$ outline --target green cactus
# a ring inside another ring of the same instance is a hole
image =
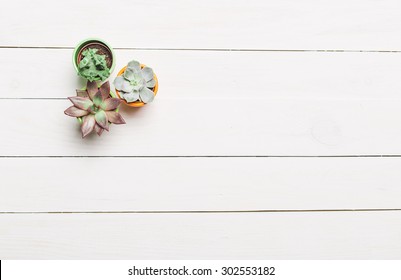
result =
[[[107,66],[107,63],[104,55],[97,54],[98,50],[94,48],[90,48],[83,51],[82,54],[83,57],[78,66],[79,71],[78,72],[80,76],[92,82],[95,81],[103,81],[108,78],[110,74],[110,70]]]

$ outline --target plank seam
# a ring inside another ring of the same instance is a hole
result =
[[[292,209],[274,210],[269,209],[263,210],[198,210],[166,211],[4,211],[0,212],[0,215],[5,214],[29,214],[27,215],[36,214],[206,214],[239,213],[302,213],[325,212],[390,212],[401,211],[401,209],[397,208],[379,209],[309,209],[298,209],[290,210]]]
[[[264,49],[228,48],[145,48],[123,47],[116,47],[115,50],[130,50],[153,51],[205,51],[228,52],[322,52],[337,53],[339,52],[354,53],[401,53],[401,50],[363,50],[341,49]],[[68,50],[73,50],[75,47],[63,46],[58,47],[56,46],[0,46],[0,49],[45,49]]]
[[[107,155],[92,155],[88,156],[84,155],[80,156],[73,156],[52,155],[48,156],[30,155],[0,155],[0,159],[3,158],[401,158],[401,155],[397,154],[368,154],[366,155],[159,155],[136,155],[138,156],[122,155],[109,156]]]

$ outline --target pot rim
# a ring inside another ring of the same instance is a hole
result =
[[[131,107],[141,107],[145,105],[147,104],[141,101],[137,101],[129,103],[124,99],[121,96],[118,90],[116,88],[115,90],[118,97],[118,98],[122,99],[124,104]],[[155,73],[153,71],[155,82],[156,80],[156,84],[152,91],[153,91],[155,97],[157,95],[159,83],[158,84],[158,79]],[[128,66],[126,65],[118,72],[117,76],[122,76],[124,72]],[[143,64],[140,64],[142,70],[145,67],[147,66]]]

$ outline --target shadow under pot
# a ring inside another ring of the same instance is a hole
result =
[[[89,81],[103,81],[107,79],[113,71],[115,67],[115,55],[113,50],[109,44],[102,40],[97,38],[90,38],[80,42],[75,48],[73,54],[73,65],[78,75]]]

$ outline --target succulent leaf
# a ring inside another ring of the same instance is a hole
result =
[[[123,75],[125,79],[127,79],[129,81],[134,81],[136,77],[135,73],[137,72],[131,68],[127,68],[124,73]]]
[[[104,100],[109,97],[110,93],[110,84],[108,80],[107,82],[103,83],[100,87],[99,89],[102,95],[103,100]]]
[[[88,110],[89,107],[93,105],[92,101],[88,98],[86,98],[77,96],[75,97],[69,97],[69,100],[78,108],[84,110]]]
[[[140,63],[137,61],[133,60],[129,62],[127,66],[127,68],[130,68],[134,70],[139,71],[141,68]]]
[[[93,114],[95,114],[97,112],[98,108],[94,105],[93,105],[89,107],[87,111]]]
[[[93,104],[98,107],[100,107],[100,105],[101,105],[103,101],[102,94],[100,91],[100,90],[94,95],[93,100]]]
[[[154,88],[156,84],[156,80],[154,79],[149,80],[151,81],[146,82],[146,86],[149,88]]]
[[[98,50],[99,49],[93,48],[89,48],[85,50],[84,50],[82,54],[85,56],[92,56],[96,54]]]
[[[109,122],[116,124],[124,124],[126,123],[122,116],[118,112],[112,111],[108,111],[106,112]]]
[[[88,81],[87,84],[87,91],[92,101],[94,96],[97,93],[98,89],[97,83],[94,81]]]
[[[128,103],[137,101],[138,99],[139,101],[139,92],[133,92],[129,93],[124,93],[122,96]]]
[[[119,98],[109,98],[105,100],[104,100],[101,105],[100,108],[106,111],[109,111],[114,110],[120,105],[121,101]]]
[[[85,98],[89,97],[88,94],[89,93],[85,90],[78,90],[77,88],[76,92],[77,96],[81,97],[85,97]]]
[[[117,76],[114,81],[114,85],[117,90],[122,91],[122,87],[125,80],[123,76]]]
[[[133,91],[134,90],[134,86],[132,85],[131,84],[129,81],[125,80],[124,81],[122,85],[122,89],[121,90],[128,93],[129,92]]]
[[[147,82],[154,78],[154,74],[152,69],[149,67],[145,67],[141,70],[142,76],[145,80]]]
[[[95,126],[95,130],[99,137],[100,135],[101,137],[102,132],[103,134],[104,129],[102,128],[96,123]]]
[[[139,92],[140,98],[144,103],[148,103],[152,102],[154,98],[154,94],[152,90],[151,90],[146,87],[145,87]]]
[[[145,88],[145,83],[143,79],[142,78],[138,81],[137,81],[135,85],[133,85],[133,91],[141,91],[144,86]]]
[[[67,115],[73,117],[80,117],[88,115],[89,113],[88,111],[80,109],[74,106],[72,106],[68,108],[63,112]]]
[[[105,112],[106,111],[100,110],[95,115],[95,119],[97,124],[104,129],[108,131],[109,129],[109,125],[108,118]]]
[[[80,62],[79,64],[79,68],[82,68],[87,67],[90,62],[90,59],[88,57],[84,57]]]
[[[82,137],[83,138],[85,137],[92,132],[94,128],[96,123],[94,115],[88,115],[83,118],[83,122],[81,127]]]

